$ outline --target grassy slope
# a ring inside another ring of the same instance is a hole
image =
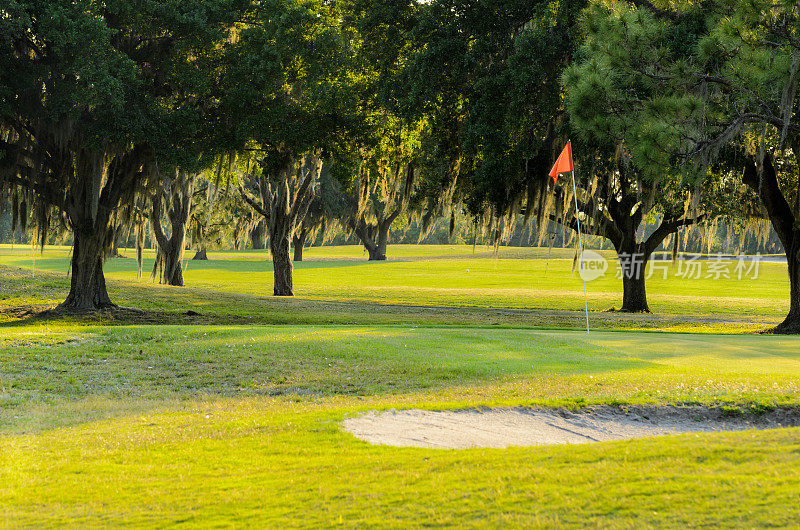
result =
[[[577,406],[593,403],[708,403],[751,407],[800,406],[800,349],[796,338],[744,335],[605,332],[591,334],[556,330],[502,329],[481,326],[580,325],[580,302],[568,260],[549,262],[547,283],[541,276],[544,264],[522,250],[511,251],[518,259],[471,259],[461,250],[396,248],[406,262],[373,264],[353,263],[357,250],[325,249],[316,257],[334,262],[304,264],[296,276],[300,301],[258,296],[269,286],[269,267],[258,259],[191,265],[187,277],[193,289],[172,289],[134,283],[130,261],[110,262],[113,296],[124,304],[167,313],[148,316],[177,323],[173,326],[104,326],[105,322],[26,320],[8,312],[0,330],[0,522],[36,526],[186,523],[190,526],[230,525],[357,526],[371,525],[530,526],[744,526],[796,524],[800,473],[799,429],[684,436],[581,446],[455,451],[372,447],[341,432],[336,422],[345,415],[376,408],[531,404]],[[774,265],[755,283],[670,280],[664,287],[674,292],[652,303],[668,315],[644,318],[596,313],[592,321],[608,326],[709,327],[684,320],[699,310],[701,318],[773,321],[780,317],[785,285],[782,266]],[[3,306],[54,303],[65,294],[65,277],[2,269]],[[596,309],[617,296],[614,279],[590,285]],[[0,264],[22,265],[31,257],[0,248]],[[65,254],[37,259],[37,270],[65,267]],[[389,306],[401,302],[450,306],[466,303],[471,309]],[[545,307],[552,302],[563,311],[525,311],[513,307]],[[178,312],[200,307],[202,319],[179,317]],[[266,327],[225,322],[294,324]],[[730,305],[744,296],[754,296],[748,305]],[[254,282],[250,271],[262,271],[264,282]]]

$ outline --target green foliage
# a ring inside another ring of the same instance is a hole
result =
[[[432,2],[421,11],[414,36],[418,47],[403,72],[407,106],[429,117],[429,126],[424,144],[429,154],[427,168],[432,185],[423,184],[423,192],[448,196],[448,189],[457,185],[456,197],[467,202],[472,213],[480,214],[491,208],[499,216],[519,209],[520,202],[532,187],[538,188],[547,173],[558,134],[557,128],[563,111],[559,75],[572,56],[576,34],[574,21],[584,2],[538,2],[519,4],[489,1],[443,1]]]
[[[656,15],[644,8],[632,8],[626,2],[611,2],[591,3],[582,16],[582,31],[586,36],[578,53],[579,60],[564,72],[564,83],[567,88],[566,103],[572,122],[588,142],[595,142],[606,152],[614,152],[622,145],[642,174],[654,180],[663,180],[675,168],[677,151],[684,146],[686,137],[698,131],[690,125],[691,118],[706,111],[703,103],[691,93],[680,93],[676,89],[688,80],[696,79],[687,68],[696,49],[692,44],[702,36],[696,33],[705,29],[698,22],[697,12],[703,10],[702,6],[695,6],[686,12],[678,22]],[[689,177],[685,167],[678,170],[682,177]]]
[[[704,178],[709,165],[723,161],[741,171],[743,157],[735,152],[738,147],[754,153],[764,141],[775,147],[794,133],[794,126],[788,126],[796,104],[797,50],[791,39],[793,14],[779,3],[768,13],[766,1],[733,1],[711,4],[701,2],[663,11],[612,1],[591,3],[583,17],[582,29],[586,36],[579,53],[580,61],[565,71],[564,80],[568,90],[567,104],[572,119],[587,136],[597,140],[621,139],[640,170],[655,176],[678,165],[683,175]]]
[[[271,2],[254,7],[249,19],[239,28],[236,41],[228,58],[228,69],[225,74],[226,87],[224,104],[230,112],[230,124],[235,138],[254,144],[279,165],[285,157],[297,158],[309,150],[321,149],[329,153],[335,150],[353,120],[352,115],[359,111],[353,88],[357,81],[352,75],[350,35],[336,21],[335,4],[328,5],[322,2],[290,0]]]

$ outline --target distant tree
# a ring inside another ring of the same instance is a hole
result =
[[[242,195],[245,201],[264,218],[268,228],[270,249],[272,257],[274,274],[274,296],[293,296],[292,262],[290,258],[290,242],[296,230],[305,217],[314,198],[314,188],[319,179],[322,166],[322,162],[318,154],[309,153],[302,160],[282,163],[273,167],[262,165],[247,175],[247,178],[254,179],[258,182],[259,199],[253,199],[242,189]]]
[[[266,248],[266,239],[267,233],[266,226],[266,222],[262,219],[255,225],[250,234],[251,244],[251,248],[255,250],[262,250]]]
[[[303,261],[303,251],[307,241],[312,241],[321,235],[321,240],[324,242],[330,238],[341,225],[347,209],[347,199],[340,182],[333,177],[332,164],[323,164],[315,195],[301,224],[295,232],[292,240],[293,254],[293,261],[298,262]]]
[[[352,36],[340,25],[341,14],[336,11],[338,5],[321,2],[286,0],[263,6],[253,12],[253,19],[240,33],[236,48],[235,66],[227,75],[231,82],[228,98],[237,105],[249,109],[250,116],[240,122],[241,134],[249,139],[242,159],[247,168],[240,172],[243,199],[263,217],[267,225],[275,278],[273,291],[276,296],[293,296],[292,265],[289,252],[291,239],[304,220],[316,193],[323,164],[337,148],[359,110],[357,94],[353,89],[358,77],[352,75]],[[248,195],[246,188],[258,190],[258,198]]]
[[[407,112],[399,98],[398,90],[402,83],[401,77],[403,68],[414,52],[414,31],[421,5],[414,0],[353,0],[353,6],[345,20],[361,38],[354,51],[361,75],[366,81],[360,85],[360,98],[366,114],[361,134],[352,141],[351,151],[342,159],[338,160],[338,173],[343,181],[349,204],[344,216],[346,225],[358,238],[368,252],[369,260],[386,260],[389,230],[393,223],[408,211],[416,185],[415,158],[419,150],[419,139],[423,120],[417,115]]]
[[[152,209],[150,215],[150,220],[154,236],[158,249],[152,273],[152,277],[158,277],[161,283],[176,286],[184,286],[182,262],[186,246],[187,223],[190,217],[194,182],[194,176],[178,169],[173,176],[164,179],[161,188],[156,190],[152,198]],[[164,216],[169,223],[169,230],[165,232],[162,222]]]
[[[226,229],[229,225],[228,219],[223,217],[224,208],[219,205],[220,189],[214,176],[213,172],[202,172],[198,177],[198,189],[193,194],[193,203],[190,209],[190,216],[187,223],[187,233],[191,246],[196,251],[191,260],[203,261],[208,260],[207,252],[212,245],[220,246],[225,238]]]
[[[369,260],[386,260],[389,231],[393,223],[407,208],[414,184],[414,165],[410,163],[403,165],[398,163],[392,168],[384,167],[376,170],[376,175],[368,169],[363,169],[359,172],[356,191],[357,196],[353,196],[349,225],[364,246],[368,253]]]
[[[418,147],[418,128],[404,127],[401,121],[385,114],[379,121],[383,125],[374,129],[372,138],[366,140],[360,151],[360,155],[354,163],[340,165],[351,172],[347,181],[346,192],[349,205],[345,215],[347,225],[357,236],[368,252],[369,260],[386,260],[389,231],[393,223],[407,211],[416,185],[414,161]]]
[[[262,218],[247,205],[242,203],[241,198],[235,185],[227,174],[230,158],[226,155],[220,158],[211,169],[197,175],[188,225],[188,238],[195,253],[193,260],[208,260],[208,250],[227,248],[241,249],[252,235],[253,227]]]

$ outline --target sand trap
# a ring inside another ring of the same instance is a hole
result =
[[[800,426],[800,412],[792,410],[776,410],[761,415],[727,413],[723,410],[703,407],[617,407],[604,406],[587,408],[576,412],[560,409],[500,408],[476,410],[438,411],[411,410],[380,412],[371,412],[358,417],[348,418],[343,421],[344,430],[371,444],[407,447],[452,448],[528,446],[598,442],[697,432],[732,431]]]

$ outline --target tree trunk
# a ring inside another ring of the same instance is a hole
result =
[[[384,233],[380,228],[381,225],[375,226],[376,225],[368,226],[362,221],[360,226],[356,233],[368,253],[368,261],[379,261],[386,260],[386,251],[388,235],[388,227]]]
[[[114,239],[113,240],[112,247],[110,255],[111,258],[121,258],[123,257],[119,251],[119,228],[115,233]]]
[[[651,313],[647,302],[645,280],[646,266],[649,255],[646,251],[643,244],[635,244],[635,233],[628,234],[618,250],[618,256],[621,269],[623,284],[623,303],[620,311],[635,313]]]
[[[322,163],[318,155],[312,152],[305,155],[302,160],[293,160],[288,163],[276,174],[261,180],[262,198],[260,203],[250,198],[244,190],[240,189],[243,199],[255,210],[264,217],[269,235],[269,244],[273,262],[274,288],[273,292],[275,296],[293,296],[293,267],[290,254],[291,235],[297,226],[303,222],[315,195],[313,183],[318,181]]]
[[[182,265],[181,261],[178,261],[175,267],[175,271],[169,281],[169,285],[178,286],[184,286],[184,280],[182,272]]]
[[[192,260],[208,260],[206,248],[202,248],[198,250],[197,250],[194,256],[193,256]]]
[[[118,307],[111,301],[107,291],[103,271],[103,263],[105,251],[104,238],[105,234],[98,234],[96,230],[74,229],[74,237],[73,252],[71,260],[71,274],[70,291],[65,301],[59,305],[57,309],[69,312],[88,312],[101,309]]]
[[[150,157],[149,149],[140,144],[122,154],[113,155],[109,152],[102,153],[81,149],[65,158],[78,178],[74,185],[60,191],[59,205],[68,219],[73,235],[73,247],[71,261],[70,291],[65,301],[58,306],[57,311],[80,313],[116,307],[109,297],[103,272],[103,263],[112,246],[115,233],[119,228],[114,221],[116,211],[127,192],[137,189],[143,177],[142,166]],[[99,178],[105,172],[106,178]]]
[[[151,221],[153,231],[158,247],[158,251],[153,271],[153,277],[158,275],[161,283],[176,286],[183,286],[182,262],[185,250],[186,226],[190,215],[192,192],[192,176],[177,169],[175,178],[167,182],[166,189],[158,192],[153,198]],[[167,203],[166,214],[171,229],[169,237],[164,232],[161,221],[163,198]]]
[[[792,236],[792,243],[786,253],[790,285],[790,310],[784,321],[775,328],[773,332],[781,334],[800,334],[800,230],[794,229]]]
[[[785,320],[771,331],[780,334],[800,334],[800,229],[795,228],[796,222],[795,214],[782,192],[778,181],[776,172],[770,155],[766,155],[760,170],[755,163],[746,165],[743,177],[743,182],[752,188],[760,197],[765,207],[773,227],[781,240],[786,255],[790,284],[790,310]],[[795,142],[792,149],[795,149],[800,142]]]
[[[180,249],[174,249],[171,244],[166,247],[161,247],[160,252],[164,253],[158,258],[162,260],[159,266],[163,267],[161,282],[168,285],[175,286],[184,286],[184,280],[182,272],[182,259],[183,251]],[[158,270],[154,268],[154,273]]]
[[[637,277],[625,278],[623,275],[623,303],[621,311],[626,312],[630,312],[649,313],[650,311],[647,301],[645,285],[645,278],[643,274]]]
[[[367,259],[370,261],[379,261],[386,260],[385,251],[381,254],[379,247],[376,245],[372,245],[365,248],[367,248],[369,258]]]
[[[360,219],[357,223],[351,220],[350,223],[354,233],[367,251],[370,261],[374,260],[378,260],[378,250],[377,245],[375,242],[375,233],[376,227],[373,225],[367,225],[363,219]]]
[[[293,266],[290,257],[290,241],[287,233],[277,238],[277,234],[270,234],[270,248],[272,256],[274,275],[274,296],[293,296]]]
[[[261,220],[255,226],[251,233],[251,244],[253,250],[262,250],[266,248],[265,240],[266,230],[266,221]]]
[[[378,224],[378,231],[377,238],[374,249],[370,254],[370,260],[380,260],[382,261],[387,259],[386,252],[387,254],[388,233],[389,235],[390,222],[387,222]]]
[[[392,215],[383,221],[379,221],[376,225],[368,225],[362,218],[357,224],[350,222],[354,232],[368,252],[368,261],[382,261],[386,259],[389,230],[392,223],[396,217],[396,213]]]
[[[177,234],[172,237],[158,243],[158,252],[152,273],[153,277],[158,276],[161,283],[173,286],[184,286],[184,280],[182,272],[182,263],[184,252],[183,246],[184,242],[184,238]]]
[[[307,236],[307,232],[301,229],[292,239],[294,256],[293,257],[293,261],[298,262],[303,262],[303,253],[305,241]]]

